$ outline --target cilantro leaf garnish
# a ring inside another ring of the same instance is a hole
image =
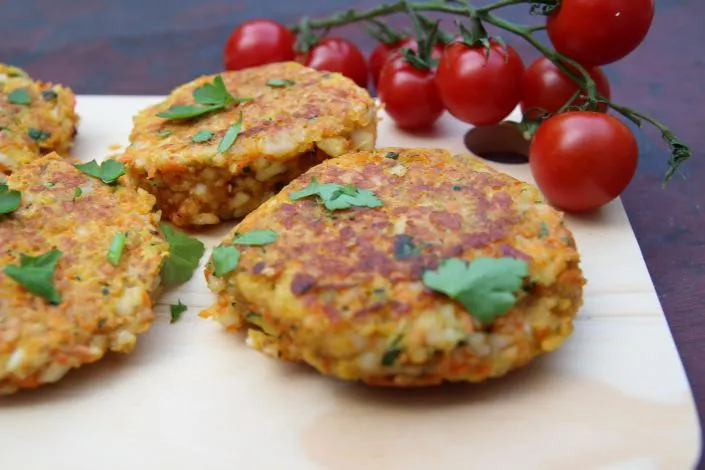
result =
[[[286,79],[270,79],[266,84],[267,86],[275,88],[282,88],[294,85],[296,83],[292,80]]]
[[[237,267],[241,254],[240,250],[237,247],[229,245],[219,245],[213,249],[211,257],[214,269],[214,276],[221,277],[231,272]],[[233,244],[242,245],[261,246],[273,243],[278,239],[279,235],[273,230],[267,228],[262,230],[254,230],[246,232],[238,236],[233,240]]]
[[[397,260],[403,260],[419,255],[420,251],[414,242],[412,237],[408,235],[404,234],[400,234],[395,236],[394,251],[394,255]]]
[[[212,254],[212,258],[214,270],[214,275],[217,277],[221,277],[231,272],[236,268],[240,258],[240,251],[233,246],[227,245],[221,245],[214,248]]]
[[[264,229],[262,230],[255,230],[249,231],[238,236],[234,239],[233,244],[259,246],[274,243],[280,237],[276,231],[269,229]]]
[[[95,177],[107,184],[111,184],[117,181],[119,177],[125,174],[125,165],[115,160],[109,159],[104,161],[100,165],[94,160],[93,160],[84,164],[79,164],[73,165],[78,169],[87,175]]]
[[[423,283],[429,288],[442,293],[460,302],[469,313],[484,324],[490,323],[497,317],[507,312],[516,303],[516,292],[521,289],[523,278],[528,275],[528,262],[511,258],[487,258],[483,257],[475,259],[468,264],[463,260],[456,258],[451,258],[443,261],[436,271],[426,271],[423,276]]]
[[[72,201],[75,202],[82,194],[82,189],[79,187],[75,187],[74,189]]]
[[[59,293],[55,288],[53,284],[54,273],[59,260],[62,255],[61,251],[54,249],[36,257],[20,254],[20,266],[11,265],[4,268],[4,273],[21,285],[28,291],[43,298],[54,305],[61,303],[61,297]]]
[[[8,101],[14,104],[23,105],[27,105],[31,103],[32,99],[30,93],[25,89],[16,89],[11,92],[7,95]]]
[[[179,299],[177,304],[170,305],[170,312],[171,318],[170,323],[174,323],[178,321],[183,313],[187,311],[188,307],[182,303]]]
[[[547,224],[545,221],[541,221],[540,224],[540,229],[539,238],[546,238],[549,234],[549,229]]]
[[[222,153],[228,150],[233,144],[237,138],[241,130],[243,116],[242,112],[240,112],[238,121],[229,127],[222,139],[217,149],[218,153]]]
[[[162,283],[166,286],[176,285],[185,283],[192,277],[193,273],[198,266],[199,262],[205,251],[205,245],[199,240],[175,229],[171,225],[165,224],[160,224],[160,227],[169,246],[169,255],[165,260],[161,270],[161,277]]]
[[[178,105],[172,107],[165,111],[158,113],[157,116],[167,119],[188,119],[208,113],[212,111],[221,109],[225,106],[221,105],[195,106],[193,105]]]
[[[27,132],[28,136],[35,141],[42,141],[48,139],[51,135],[51,133],[40,129],[34,128],[29,128]]]
[[[41,92],[42,97],[45,101],[49,101],[57,98],[58,96],[57,92],[52,89],[48,89]]]
[[[195,117],[214,111],[223,109],[232,103],[239,103],[253,100],[253,98],[237,98],[232,96],[228,91],[221,76],[219,75],[214,78],[213,83],[206,83],[193,91],[192,95],[197,105],[176,105],[169,108],[168,110],[157,113],[157,116],[168,119],[189,119]]]
[[[333,183],[319,183],[314,176],[308,186],[301,190],[290,193],[290,199],[295,201],[301,199],[311,196],[318,196],[319,200],[329,210],[347,209],[353,206],[372,208],[382,206],[382,201],[376,197],[372,191],[359,188],[353,185],[341,185]]]
[[[203,105],[226,105],[237,100],[230,94],[225,86],[222,76],[218,75],[214,79],[212,83],[206,83],[197,88],[193,92],[193,97],[196,102]]]
[[[404,337],[399,333],[392,341],[383,355],[381,361],[381,365],[386,367],[391,366],[395,363],[397,359],[402,353],[401,343]]]
[[[8,214],[15,211],[20,207],[21,203],[21,192],[14,190],[9,190],[9,187],[5,183],[0,183],[0,215],[4,214]]]
[[[160,138],[165,138],[173,134],[173,131],[168,129],[166,129],[161,131],[156,135]]]
[[[194,134],[191,139],[193,143],[201,143],[206,142],[212,138],[214,134],[211,130],[203,129]]]
[[[114,266],[118,266],[122,257],[127,236],[125,232],[117,232],[113,238],[107,254],[107,258],[110,263]]]

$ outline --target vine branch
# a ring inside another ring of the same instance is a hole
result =
[[[314,19],[307,18],[289,28],[293,33],[307,35],[316,30],[325,30],[354,23],[374,21],[380,17],[401,13],[410,14],[418,31],[419,25],[418,14],[425,12],[439,12],[468,18],[474,21],[485,22],[522,38],[550,60],[561,70],[579,85],[578,93],[563,108],[568,109],[580,92],[584,91],[586,95],[586,102],[581,109],[593,109],[600,101],[626,118],[640,126],[643,122],[647,122],[657,128],[669,146],[671,154],[668,163],[668,168],[664,176],[664,185],[672,178],[681,164],[692,156],[691,149],[675,135],[669,127],[657,120],[631,108],[615,103],[598,94],[595,83],[582,65],[544,45],[534,36],[535,32],[545,29],[544,25],[524,25],[511,22],[497,16],[492,12],[508,6],[524,4],[530,6],[530,13],[537,15],[547,15],[558,7],[560,0],[498,0],[493,3],[479,7],[473,6],[469,0],[433,0],[419,1],[400,0],[390,3],[383,3],[369,9],[360,11],[350,9],[324,18]]]

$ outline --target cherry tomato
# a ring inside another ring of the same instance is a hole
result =
[[[496,124],[504,119],[518,105],[521,95],[524,66],[520,57],[512,47],[506,45],[506,54],[503,46],[491,39],[488,58],[486,48],[481,45],[470,47],[461,43],[453,43],[446,47],[438,67],[436,79],[441,98],[447,110],[459,120],[476,126]]]
[[[322,40],[307,53],[299,57],[299,61],[312,68],[323,71],[338,72],[353,80],[360,87],[366,88],[368,79],[368,70],[366,60],[362,53],[356,45],[346,39],[334,37],[329,37]]]
[[[547,17],[547,31],[550,40],[556,50],[584,65],[591,66],[604,65],[615,62],[629,54],[641,44],[650,29],[654,15],[654,0],[563,0],[558,10]]]
[[[526,70],[524,75],[521,106],[522,113],[529,117],[538,117],[541,113],[540,109],[554,114],[571,99],[579,88],[576,82],[563,72],[550,60],[543,56],[533,62]],[[610,87],[608,79],[598,66],[586,69],[590,76],[595,82],[598,93],[602,94],[605,98],[610,99]],[[585,98],[579,98],[572,104],[577,105],[585,103]],[[606,105],[600,105],[599,110],[603,112],[607,110]]]
[[[283,24],[267,19],[254,19],[241,24],[233,30],[226,43],[224,50],[224,65],[226,70],[238,70],[250,67],[276,62],[289,61],[295,58],[294,46],[295,42],[295,37]]]
[[[587,111],[574,111],[558,114],[548,119],[539,126],[530,145],[529,154],[530,167],[537,185],[551,204],[564,211],[579,212],[593,210],[606,204],[621,194],[633,177],[637,166],[638,150],[636,139],[628,127],[615,117],[603,113]]]
[[[391,44],[379,43],[373,50],[369,59],[369,64],[373,82],[376,88],[378,87],[380,74],[382,69],[385,64],[393,54],[403,48],[409,48],[417,52],[418,48],[417,42],[413,37],[408,37]],[[434,45],[431,58],[437,60],[441,58],[443,52],[444,46],[440,44]]]
[[[414,67],[397,54],[386,63],[381,72],[378,93],[386,111],[399,127],[407,129],[418,129],[431,126],[443,113],[444,109],[435,82],[433,69],[422,70]]]

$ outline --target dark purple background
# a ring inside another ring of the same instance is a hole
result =
[[[620,63],[607,67],[615,101],[637,108],[666,122],[694,149],[694,157],[667,189],[661,190],[660,181],[667,157],[666,147],[651,129],[639,134],[641,159],[638,175],[624,195],[624,201],[690,378],[701,414],[705,411],[705,287],[705,191],[703,183],[705,179],[705,26],[704,0],[656,0],[656,18],[650,34],[640,48]],[[229,31],[243,20],[263,15],[291,23],[302,15],[321,16],[344,8],[372,6],[376,1],[314,0],[3,0],[0,12],[0,61],[24,67],[35,77],[67,84],[80,94],[165,94],[173,87],[198,75],[221,70],[221,49]],[[355,28],[344,28],[340,33],[358,41],[368,51],[372,43]],[[526,7],[515,8],[506,13],[511,20],[538,21],[525,14]],[[513,38],[504,36],[527,58],[535,56],[531,48]]]

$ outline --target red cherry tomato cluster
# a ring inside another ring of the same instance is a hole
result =
[[[491,39],[488,46],[479,42],[469,43],[460,37],[447,45],[435,44],[426,67],[410,63],[401,52],[406,48],[418,53],[418,42],[412,37],[398,37],[391,43],[378,43],[367,59],[355,44],[343,38],[330,36],[318,41],[305,53],[296,53],[296,38],[284,25],[270,20],[260,19],[242,23],[230,35],[224,50],[225,69],[235,70],[273,62],[295,60],[315,69],[342,73],[361,87],[367,87],[370,77],[386,112],[400,128],[416,130],[431,126],[446,111],[459,120],[475,126],[497,125],[519,106],[527,118],[536,119],[551,115],[539,125],[530,145],[530,165],[538,186],[552,204],[565,210],[584,211],[598,208],[616,197],[625,189],[635,172],[638,151],[634,135],[621,121],[607,114],[607,107],[603,102],[591,111],[575,111],[565,105],[579,92],[578,85],[552,61],[542,56],[526,66],[517,52],[510,46]],[[547,16],[546,25],[549,38],[556,51],[582,65],[595,83],[597,94],[609,100],[611,91],[609,81],[600,67],[617,61],[635,50],[646,36],[654,17],[654,0],[562,0],[559,8]],[[579,95],[571,106],[580,106],[586,103],[587,96]]]

